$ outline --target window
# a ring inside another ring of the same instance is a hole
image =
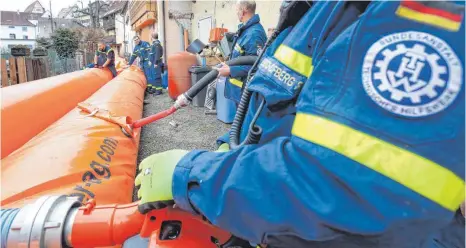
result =
[[[9,28],[14,29],[16,27],[14,26],[9,26]]]
[[[16,35],[14,34],[10,34],[9,37],[10,35],[10,39],[16,39]]]
[[[28,36],[27,35],[23,35],[23,39],[27,40],[28,38]]]
[[[22,27],[22,31],[27,32],[27,27]]]

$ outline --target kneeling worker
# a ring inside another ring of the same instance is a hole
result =
[[[113,49],[112,49],[102,41],[101,40],[98,44],[98,48],[95,54],[94,61],[94,67],[99,67],[108,68],[112,73],[113,77],[116,77],[117,73],[115,66],[115,55]]]

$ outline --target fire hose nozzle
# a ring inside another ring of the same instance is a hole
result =
[[[189,105],[190,103],[190,99],[189,101],[185,94],[182,94],[178,96],[175,102],[174,106],[177,110],[183,107],[185,107]]]

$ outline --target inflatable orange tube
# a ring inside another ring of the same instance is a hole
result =
[[[139,141],[139,135],[135,138],[129,138],[122,133],[120,126],[134,119],[141,119],[144,93],[147,84],[143,74],[137,67],[130,67],[104,86],[83,103],[46,129],[23,146],[2,160],[1,186],[2,192],[1,205],[6,207],[21,206],[42,195],[59,194],[64,194],[76,196],[84,203],[91,198],[95,198],[98,204],[123,204],[132,202],[132,194],[135,175]]]
[[[76,104],[86,99],[113,78],[109,70],[89,69],[84,70],[43,79],[21,84],[11,86],[0,89],[0,93],[2,97],[1,104],[1,150],[0,155],[2,159],[7,156],[15,150],[19,148],[36,135],[63,116],[76,106]]]

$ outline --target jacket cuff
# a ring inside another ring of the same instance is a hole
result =
[[[189,192],[189,184],[191,181],[196,182],[195,179],[190,178],[190,174],[192,169],[195,165],[194,161],[197,156],[206,151],[195,150],[185,155],[181,160],[180,160],[175,168],[172,181],[172,190],[173,198],[177,206],[182,209],[191,213],[195,214],[199,214],[193,207],[189,199],[188,190]]]

